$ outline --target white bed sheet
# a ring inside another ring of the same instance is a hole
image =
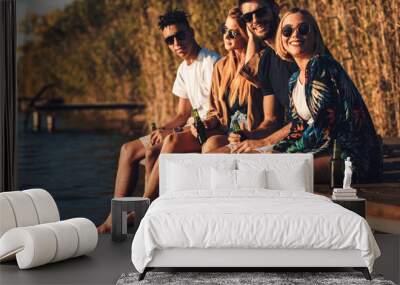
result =
[[[141,222],[132,244],[132,261],[136,269],[141,273],[152,258],[155,249],[177,248],[248,248],[299,249],[358,249],[367,266],[372,273],[374,260],[380,256],[380,252],[369,226],[365,219],[354,213],[334,203],[325,197],[305,192],[291,191],[274,191],[262,189],[243,189],[239,191],[221,191],[209,193],[195,191],[175,192],[167,193],[153,202]]]

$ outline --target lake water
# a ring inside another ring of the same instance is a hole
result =
[[[50,192],[56,200],[62,219],[66,219],[74,217],[84,217],[90,219],[97,225],[101,223],[110,209],[110,200],[112,196],[120,147],[125,142],[132,140],[134,136],[125,135],[110,131],[92,131],[68,129],[69,123],[68,119],[58,118],[58,126],[62,125],[61,129],[49,134],[45,132],[33,133],[29,128],[27,132],[23,130],[23,115],[20,115],[19,122],[18,150],[19,170],[18,175],[19,189],[42,188]],[[143,183],[139,183],[137,191],[142,191]]]

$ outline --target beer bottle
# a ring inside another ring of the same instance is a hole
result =
[[[151,126],[151,130],[152,132],[158,129],[157,128],[157,127],[154,121],[153,123],[152,121]]]
[[[236,118],[234,119],[233,119],[232,123],[233,133],[241,135],[240,136],[240,141],[244,141],[242,140],[246,139],[245,135],[241,132],[242,130],[240,126],[237,118]]]
[[[343,181],[343,163],[341,157],[341,151],[340,144],[336,141],[338,140],[334,140],[333,151],[333,152],[330,163],[330,186],[332,189],[335,188],[342,188],[341,184]]]
[[[239,133],[241,130],[240,126],[237,119],[234,119],[232,122],[233,132],[235,133]]]
[[[198,135],[198,140],[200,144],[200,145],[204,144],[207,138],[206,136],[206,132],[204,124],[201,120],[197,109],[196,108],[192,110],[192,116],[194,120],[194,127],[196,128]]]

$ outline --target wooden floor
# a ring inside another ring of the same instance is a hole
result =
[[[28,270],[19,270],[17,266],[16,262],[11,262],[0,264],[0,285],[12,285],[30,284],[34,285],[55,284],[115,284],[122,273],[133,272],[135,271],[131,261],[131,247],[132,237],[123,242],[119,243],[112,242],[110,235],[100,235],[98,245],[95,251],[88,255]],[[383,255],[375,262],[374,273],[382,274],[386,279],[391,280],[398,284],[400,281],[400,236],[388,234],[376,234],[375,237]],[[272,268],[267,271],[294,271],[293,269],[287,268],[274,269]],[[323,271],[347,271],[351,269],[335,268]],[[303,271],[314,272],[321,270],[311,268]]]

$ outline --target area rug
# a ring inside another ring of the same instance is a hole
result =
[[[148,272],[144,280],[138,281],[139,273],[134,273],[122,274],[116,284],[119,285],[137,285],[153,284],[162,285],[166,284],[175,285],[198,284],[229,285],[264,284],[269,285],[296,285],[300,284],[333,285],[343,285],[347,284],[356,285],[360,284],[377,285],[396,285],[392,281],[384,280],[382,276],[378,275],[372,275],[373,281],[366,280],[362,274],[358,272],[277,272],[186,272]]]

